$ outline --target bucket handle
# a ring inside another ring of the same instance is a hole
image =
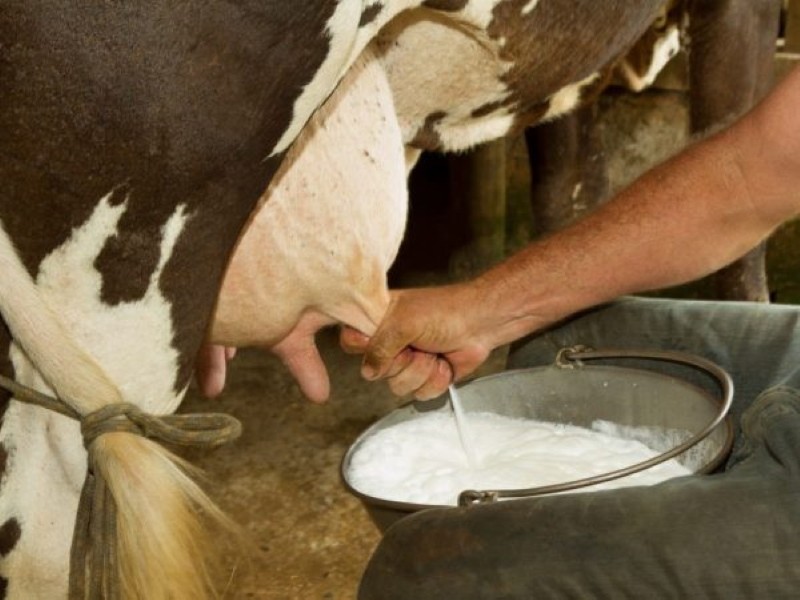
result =
[[[724,420],[731,406],[733,395],[733,383],[728,373],[712,362],[697,356],[671,351],[603,350],[596,350],[586,346],[579,345],[560,349],[554,363],[561,368],[580,368],[584,360],[614,359],[618,358],[643,359],[671,362],[695,368],[715,379],[721,391],[721,405],[716,415],[703,429],[672,449],[646,460],[624,468],[598,475],[562,483],[523,489],[489,490],[465,490],[460,493],[458,500],[459,506],[489,503],[505,498],[516,498],[531,497],[576,489],[618,479],[654,466],[677,456],[689,449],[704,439]]]

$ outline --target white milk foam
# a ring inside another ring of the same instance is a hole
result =
[[[352,456],[347,476],[352,487],[365,494],[382,499],[433,505],[455,505],[462,490],[520,489],[564,482],[605,473],[632,465],[660,454],[641,442],[612,435],[616,426],[603,421],[594,422],[592,429],[525,419],[507,417],[490,413],[469,413],[468,420],[479,467],[471,468],[462,447],[454,421],[449,412],[433,412],[382,430],[364,439]],[[673,459],[627,477],[575,491],[589,491],[639,485],[651,485],[673,477],[691,474],[690,470]]]

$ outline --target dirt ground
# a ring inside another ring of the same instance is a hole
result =
[[[226,390],[219,400],[206,400],[192,389],[180,412],[224,411],[240,419],[244,426],[243,436],[231,446],[192,455],[192,462],[204,470],[208,477],[207,490],[244,531],[244,542],[230,541],[231,551],[226,550],[217,583],[224,599],[258,599],[347,600],[355,597],[360,576],[380,536],[361,504],[344,489],[339,476],[340,461],[349,446],[368,425],[403,402],[390,394],[385,384],[364,382],[359,375],[359,359],[340,352],[333,330],[317,337],[332,378],[332,396],[329,402],[319,406],[306,401],[280,362],[263,351],[242,350],[233,362]],[[480,373],[498,369],[504,357],[498,352]]]

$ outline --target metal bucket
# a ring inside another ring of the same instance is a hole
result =
[[[507,490],[464,490],[458,498],[461,506],[496,501],[505,498],[521,498],[579,489],[626,476],[674,458],[695,473],[710,473],[725,460],[733,442],[733,429],[727,415],[732,400],[733,388],[729,375],[715,364],[695,356],[673,352],[631,351],[597,351],[582,347],[561,349],[553,365],[505,372],[474,380],[458,389],[464,412],[490,412],[506,416],[588,427],[597,419],[640,430],[648,427],[686,432],[680,439],[671,439],[668,447],[653,447],[653,439],[639,439],[660,453],[655,457],[619,470],[583,479],[534,488]],[[341,472],[345,487],[362,501],[375,524],[382,532],[402,516],[435,506],[388,500],[367,495],[353,488],[347,477],[352,458],[366,438],[381,430],[442,408],[445,399],[436,401],[412,403],[391,412],[367,429],[349,448],[342,461]],[[635,368],[585,362],[609,359],[635,359]],[[680,365],[686,376],[673,376],[674,365]]]

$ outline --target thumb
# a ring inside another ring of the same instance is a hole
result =
[[[412,338],[406,335],[400,330],[379,327],[367,346],[363,359],[362,376],[366,379],[371,380],[383,377],[387,374],[395,359],[411,342]]]
[[[328,399],[330,392],[330,386],[328,374],[312,335],[307,337],[286,339],[269,349],[276,354],[294,377],[305,396],[313,402],[320,403],[324,402]]]
[[[381,322],[372,337],[361,340],[361,343],[368,342],[363,350],[364,354],[361,371],[362,377],[368,380],[378,379],[387,376],[396,358],[406,347],[411,345],[415,338],[407,329],[405,320],[397,318],[398,304],[403,296],[403,292],[399,290],[393,292],[390,304]]]

